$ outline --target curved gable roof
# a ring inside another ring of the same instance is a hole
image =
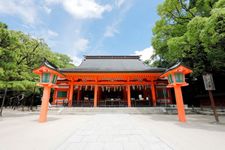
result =
[[[140,56],[85,56],[85,58],[79,66],[75,68],[67,69],[60,69],[61,72],[164,72],[165,70],[164,68],[160,68],[150,67],[145,64],[140,60]]]

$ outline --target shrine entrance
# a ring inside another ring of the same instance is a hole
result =
[[[147,106],[157,106],[157,98],[160,98],[160,102],[164,102],[166,104],[171,103],[168,100],[167,87],[169,88],[174,87],[178,108],[179,120],[185,123],[185,115],[181,87],[189,85],[185,81],[185,75],[193,72],[180,64],[177,64],[166,70],[163,68],[153,68],[144,64],[141,60],[139,56],[85,56],[85,58],[79,66],[74,68],[70,68],[60,69],[49,61],[45,60],[41,66],[32,71],[40,76],[40,83],[37,85],[44,87],[40,116],[39,121],[45,123],[47,114],[51,88],[55,89],[52,104],[59,104],[60,101],[63,106],[67,103],[69,107],[74,106],[102,107],[103,106],[107,107],[122,106],[132,107]]]

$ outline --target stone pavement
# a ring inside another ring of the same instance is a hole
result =
[[[73,149],[80,150],[171,150],[171,148],[161,139],[155,135],[149,130],[144,127],[141,122],[134,120],[132,116],[127,114],[113,115],[107,114],[102,115],[96,115],[92,117],[92,119],[87,122],[81,127],[74,132],[57,150],[75,150]]]
[[[47,123],[38,123],[38,113],[25,112],[5,110],[3,115],[0,119],[0,150],[64,150],[111,150],[172,150],[197,150],[201,149],[208,150],[225,150],[224,140],[225,142],[225,117],[220,115],[221,124],[216,124],[212,123],[214,120],[213,116],[203,115],[187,115],[187,123],[179,123],[176,115],[126,114],[112,113],[104,113],[83,115],[79,114],[67,115],[53,114],[49,114]]]

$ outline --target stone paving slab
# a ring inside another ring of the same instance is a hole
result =
[[[57,150],[68,150],[72,149],[81,150],[135,150],[170,150],[173,149],[164,142],[155,135],[149,131],[148,131],[142,126],[141,122],[135,121],[131,115],[125,114],[115,115],[106,114],[102,115],[97,115],[93,116],[91,120],[90,120],[70,136]]]
[[[225,128],[225,117],[220,115],[221,124],[214,124],[214,116],[200,115],[187,115],[187,123],[179,123],[176,115],[142,115],[110,113],[105,114],[79,115],[66,115],[48,114],[48,122],[44,123],[38,123],[38,113],[34,113],[15,111],[4,111],[3,117],[0,118],[0,150],[65,150],[90,150],[95,149],[112,150],[124,150],[128,149],[143,150],[197,150],[201,149],[208,150],[224,150]]]

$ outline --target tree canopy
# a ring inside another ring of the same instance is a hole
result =
[[[72,63],[72,59],[68,56],[63,54],[52,52],[48,46],[43,40],[34,38],[20,31],[9,30],[6,24],[0,22],[0,88],[5,88],[6,86],[13,89],[18,90],[33,90],[29,87],[35,87],[35,82],[40,78],[31,72],[33,69],[39,67],[45,57],[47,59],[59,67],[64,68],[75,67]]]
[[[154,57],[158,59],[154,63],[154,65],[162,67],[167,67],[173,64],[178,60],[181,61],[188,66],[192,68],[194,72],[193,76],[199,76],[206,72],[225,72],[225,4],[225,0],[165,0],[162,4],[158,6],[158,13],[161,19],[157,21],[153,30],[154,35],[152,40],[152,44],[155,50],[155,54]]]

